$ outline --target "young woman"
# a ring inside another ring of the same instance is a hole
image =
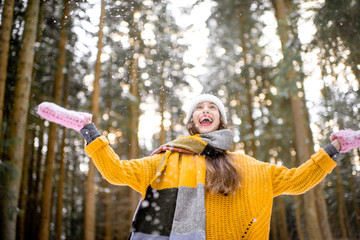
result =
[[[291,169],[259,161],[242,153],[228,151],[234,139],[232,133],[226,126],[227,122],[224,106],[218,98],[212,95],[206,94],[197,97],[193,100],[188,110],[186,119],[189,136],[181,136],[175,140],[160,147],[149,157],[127,161],[121,160],[109,145],[108,140],[97,131],[93,123],[87,125],[80,131],[87,142],[86,151],[100,172],[110,183],[118,185],[127,185],[142,194],[142,200],[139,205],[134,218],[130,239],[157,239],[161,240],[170,239],[178,240],[191,239],[253,239],[260,240],[269,238],[270,220],[273,198],[282,194],[300,194],[306,192],[320,182],[337,164],[332,158],[340,148],[340,144],[337,139],[317,152],[306,162],[297,168]]]

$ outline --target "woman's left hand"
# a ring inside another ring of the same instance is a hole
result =
[[[330,139],[335,148],[337,148],[340,153],[343,153],[348,152],[355,148],[360,148],[360,130],[356,131],[354,131],[350,129],[344,129],[346,130],[341,130],[337,132],[331,134]]]

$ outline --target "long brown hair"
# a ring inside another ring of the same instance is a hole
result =
[[[215,194],[221,193],[226,196],[230,194],[234,194],[240,188],[241,174],[238,167],[236,167],[234,162],[229,155],[225,151],[216,149],[211,149],[211,151],[204,153],[206,164],[206,169],[205,190],[210,193]],[[195,126],[191,118],[186,125],[186,127],[190,135],[200,134],[199,133]],[[220,119],[219,130],[223,129],[227,129],[227,126],[221,118]]]

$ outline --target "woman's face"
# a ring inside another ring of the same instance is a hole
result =
[[[220,121],[220,113],[215,103],[209,102],[205,101],[207,102],[202,102],[198,104],[195,108],[192,116],[192,120],[195,126],[199,133],[208,133],[219,129]]]

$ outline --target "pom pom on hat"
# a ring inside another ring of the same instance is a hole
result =
[[[222,120],[227,124],[227,119],[225,111],[225,108],[223,104],[220,100],[220,99],[213,95],[209,94],[202,94],[200,95],[199,95],[193,99],[192,100],[189,105],[186,112],[187,114],[185,120],[186,124],[189,121],[192,116],[193,113],[195,108],[199,103],[204,102],[209,102],[214,103],[217,107],[221,115]]]

